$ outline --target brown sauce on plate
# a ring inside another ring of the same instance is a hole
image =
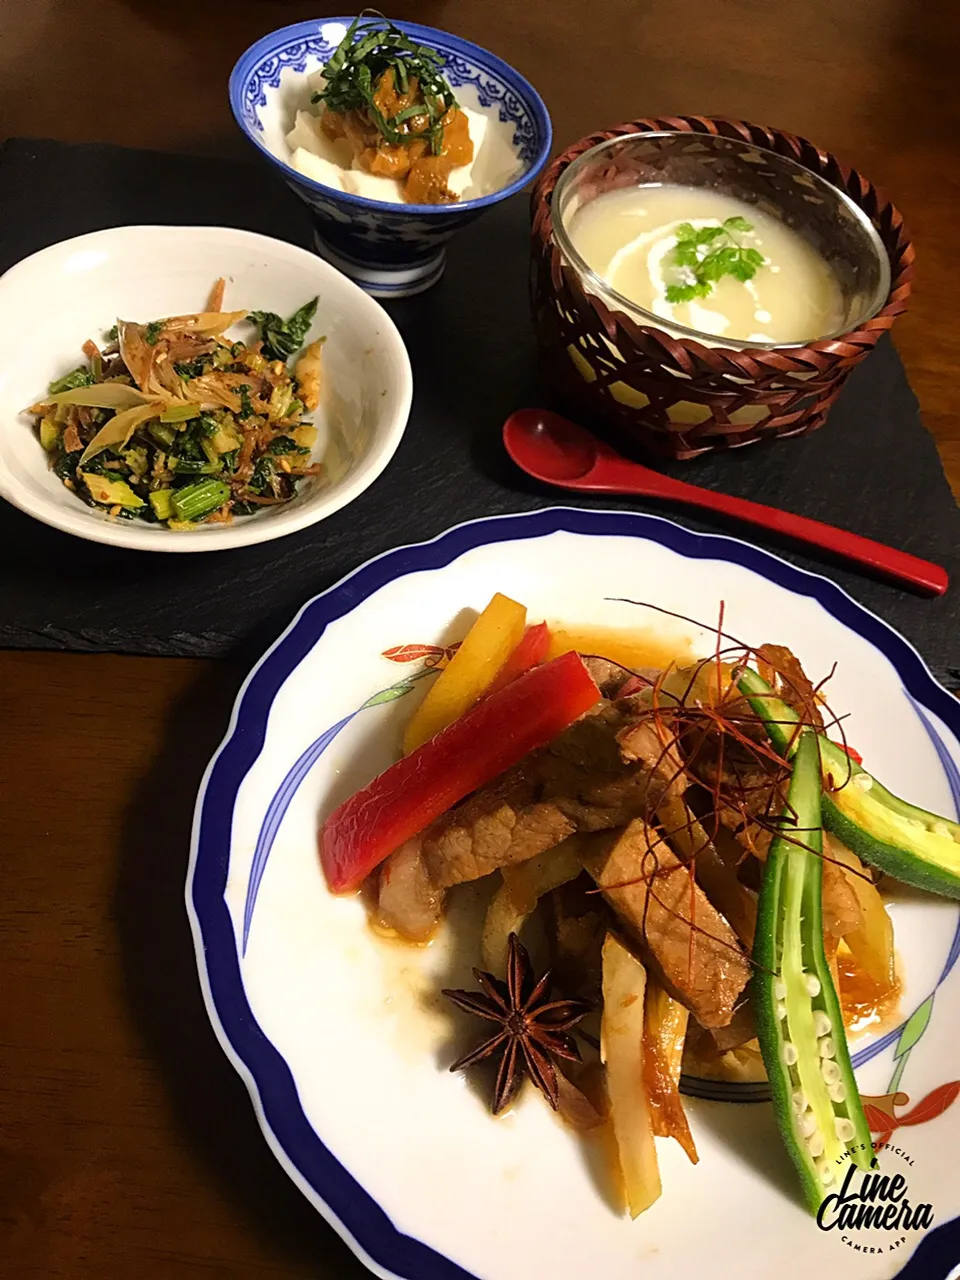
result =
[[[840,947],[836,959],[836,972],[838,980],[838,991],[844,1023],[850,1035],[858,1035],[868,1030],[875,1034],[895,1024],[899,1017],[899,1003],[902,990],[899,978],[895,978],[893,983],[877,981],[863,970],[848,950]]]

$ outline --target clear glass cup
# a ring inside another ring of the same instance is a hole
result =
[[[792,159],[740,139],[686,130],[629,134],[602,142],[577,158],[563,171],[552,196],[551,219],[554,239],[563,257],[575,269],[585,290],[642,325],[713,346],[772,350],[808,344],[852,333],[884,306],[890,291],[891,272],[888,254],[870,218],[844,192]],[[599,195],[628,186],[669,185],[707,188],[739,200],[783,222],[807,241],[831,268],[840,287],[844,317],[837,330],[797,342],[764,342],[723,338],[665,320],[624,297],[588,266],[571,242],[568,231],[572,215]]]

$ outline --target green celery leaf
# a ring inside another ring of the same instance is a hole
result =
[[[309,450],[298,445],[294,439],[286,435],[279,435],[273,439],[267,447],[267,452],[274,455],[284,455],[293,453],[298,454],[309,454]]]
[[[245,384],[238,388],[238,392],[240,400],[240,408],[236,415],[239,420],[245,420],[254,414],[254,410],[250,398],[250,386]]]
[[[59,379],[49,384],[48,394],[59,394],[67,391],[95,384],[94,374],[85,366],[81,365]]]
[[[300,349],[314,319],[319,299],[315,298],[303,306],[285,321],[276,313],[260,311],[251,312],[247,318],[259,327],[263,343],[262,352],[269,359],[286,361]]]

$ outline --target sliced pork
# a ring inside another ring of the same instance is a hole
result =
[[[623,825],[645,810],[646,769],[642,764],[624,761],[615,736],[630,722],[631,710],[604,701],[551,743],[451,810],[423,833],[416,855],[406,845],[383,864],[380,875],[380,918],[408,938],[422,939],[424,923],[434,911],[438,920],[444,892],[454,885],[475,880],[505,866],[523,862],[556,846],[576,831],[608,830]],[[415,869],[410,865],[414,857],[422,864]]]
[[[727,1026],[750,975],[750,964],[732,928],[707,899],[688,869],[643,821],[637,818],[622,832],[594,836],[583,842],[581,858],[632,940],[651,962],[663,986],[691,1011],[704,1028]]]
[[[411,941],[427,942],[438,925],[442,914],[444,894],[430,880],[421,853],[422,837],[417,835],[400,847],[381,867],[379,872],[377,920],[382,927],[395,930]]]

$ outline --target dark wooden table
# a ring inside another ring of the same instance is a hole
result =
[[[0,1274],[11,1277],[349,1277],[363,1271],[281,1172],[260,1135],[243,1087],[219,1051],[203,1011],[182,900],[192,803],[204,764],[219,740],[243,672],[227,663],[45,654],[0,653],[0,1127]],[[920,273],[911,312],[896,328],[897,341],[955,490],[960,494],[960,390],[955,375],[956,224],[960,198],[960,97],[955,90],[960,10],[911,0],[806,0],[802,5],[753,0],[563,0],[521,5],[509,0],[422,0],[395,8],[394,15],[456,30],[516,64],[544,93],[561,146],[595,128],[640,115],[699,112],[745,117],[800,132],[856,164],[900,203],[915,238]],[[240,151],[224,88],[231,63],[250,42],[273,27],[332,11],[304,0],[237,0],[226,6],[183,0],[8,0],[0,9],[0,133],[219,153]]]

